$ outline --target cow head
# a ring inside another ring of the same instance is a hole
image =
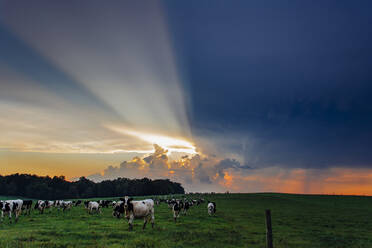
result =
[[[133,210],[133,203],[132,205],[133,198],[131,198],[127,196],[125,196],[124,199],[123,204],[124,202],[124,208],[126,211],[130,211]]]
[[[38,209],[39,205],[39,201],[37,201],[34,207],[34,209]]]

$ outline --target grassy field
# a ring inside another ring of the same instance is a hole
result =
[[[209,218],[206,208],[206,204],[192,207],[187,216],[181,216],[178,223],[173,223],[172,214],[165,203],[155,207],[155,228],[151,230],[151,224],[143,231],[142,226],[142,220],[135,220],[134,230],[129,233],[127,222],[123,219],[116,219],[111,216],[111,209],[104,209],[101,215],[88,215],[81,206],[64,213],[58,213],[56,209],[41,215],[35,211],[29,216],[22,216],[17,224],[9,224],[7,218],[0,226],[0,247],[151,247],[265,247],[265,232],[264,209],[271,209],[274,241],[274,248],[306,247],[339,248],[372,247],[372,197],[342,196],[293,195],[281,194],[217,194],[203,197],[217,202],[217,212],[215,216]]]

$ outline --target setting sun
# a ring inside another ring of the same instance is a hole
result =
[[[152,145],[156,144],[162,147],[168,151],[168,155],[173,152],[185,153],[195,155],[193,154],[197,154],[195,146],[191,142],[184,139],[171,137],[162,135],[148,133],[144,132],[136,131],[125,128],[114,126],[108,126],[108,128],[119,133],[136,137]]]

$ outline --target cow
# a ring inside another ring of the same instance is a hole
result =
[[[12,212],[15,216],[15,222],[19,221],[18,220],[18,218],[21,213],[23,204],[23,200],[17,199],[19,200],[8,200],[4,202],[2,202],[2,213],[1,218],[3,222],[3,219],[4,213],[8,213],[10,224],[12,221]]]
[[[45,201],[46,205],[46,208],[50,208],[54,206],[54,201]]]
[[[186,200],[183,204],[183,214],[186,215],[188,210],[190,207],[191,206],[189,202],[187,201]]]
[[[60,205],[61,200],[56,200],[54,203],[54,207],[58,209],[59,211]]]
[[[211,215],[216,213],[216,204],[217,203],[213,202],[208,201],[207,210],[208,208],[208,214]]]
[[[178,217],[179,217],[180,213],[183,208],[183,202],[179,200],[174,200],[173,203],[172,207],[174,222],[176,222]]]
[[[154,226],[154,202],[152,199],[148,199],[135,201],[131,198],[127,196],[123,197],[125,198],[121,198],[122,202],[119,207],[120,209],[124,209],[126,218],[128,219],[129,227],[129,231],[133,230],[133,222],[135,218],[143,218],[144,220],[143,228],[142,229],[144,230],[149,219],[151,218],[152,229]]]
[[[119,201],[114,203],[116,204],[113,206],[113,211],[112,215],[115,217],[120,218],[120,216],[124,214],[124,205],[122,205],[123,203],[123,201]]]
[[[101,200],[98,202],[101,207],[106,207],[106,208],[110,205],[112,201],[110,200]]]
[[[46,203],[47,205],[46,201],[40,200],[38,200],[35,205],[34,208],[35,210],[38,209],[41,215],[42,214],[43,214],[45,207],[46,209]]]
[[[101,207],[99,203],[94,201],[90,201],[88,204],[87,210],[88,208],[88,213],[90,214],[94,211],[98,212],[96,213],[101,213]]]
[[[49,201],[48,200],[44,201],[45,203],[45,209],[50,209],[49,212],[51,211],[51,206],[52,208],[55,204],[55,202],[53,201]]]
[[[30,215],[32,204],[32,200],[23,200],[22,210],[25,210],[25,213],[29,215]]]
[[[79,200],[75,202],[74,205],[75,207],[80,205],[82,202],[83,201]]]
[[[73,206],[73,202],[72,201],[56,200],[54,203],[54,207],[58,209],[58,212],[61,208],[64,211],[69,209]]]
[[[168,204],[168,208],[171,209],[172,209],[174,204],[175,204],[176,200],[174,199],[170,200],[167,200],[166,203]]]
[[[59,203],[61,208],[62,208],[63,211],[68,210],[72,207],[73,204],[72,201],[60,201],[60,203]]]

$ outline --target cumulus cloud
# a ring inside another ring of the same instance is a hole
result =
[[[236,173],[246,172],[249,167],[243,165],[238,161],[234,159],[219,159],[215,156],[208,156],[196,154],[192,156],[188,155],[182,156],[178,159],[171,159],[168,155],[168,150],[154,144],[154,152],[142,157],[137,156],[128,161],[124,161],[118,166],[109,166],[104,170],[102,174],[97,173],[87,177],[97,182],[107,179],[114,179],[119,177],[136,178],[148,177],[149,178],[167,178],[182,183],[186,190],[191,191],[224,191],[232,186],[233,175]]]

